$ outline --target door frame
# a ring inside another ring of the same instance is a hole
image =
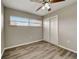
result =
[[[51,19],[55,17],[57,18],[57,37],[58,43],[54,45],[58,45],[59,41],[58,36],[59,38],[58,33],[59,33],[58,30],[58,26],[59,28],[58,23],[58,15],[54,15],[54,16],[49,18],[49,39],[51,42]],[[49,42],[53,44],[55,43]]]

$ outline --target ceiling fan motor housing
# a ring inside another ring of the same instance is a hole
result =
[[[48,11],[51,11],[51,8],[49,8]]]

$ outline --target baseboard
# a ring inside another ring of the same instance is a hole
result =
[[[60,45],[57,45],[60,47],[70,51],[74,53],[76,53],[78,52],[73,50]]]
[[[50,43],[57,46],[67,50],[73,52],[73,53],[77,53],[77,51],[75,51],[66,47],[59,45],[54,44],[50,42],[48,43]],[[47,42],[49,41],[43,40]]]
[[[42,39],[34,41],[31,42],[25,43],[24,43],[12,46],[4,48],[6,50],[11,48],[18,47],[24,45],[26,45],[37,42],[42,41]]]
[[[1,54],[1,59],[3,55],[5,51],[5,50],[4,48]]]

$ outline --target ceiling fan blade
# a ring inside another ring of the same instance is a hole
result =
[[[37,10],[36,8],[36,12],[40,10],[43,6],[40,6]]]
[[[43,0],[43,2],[46,2],[46,0]]]
[[[50,3],[55,3],[63,1],[66,1],[64,0],[49,0]]]

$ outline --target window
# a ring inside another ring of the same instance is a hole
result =
[[[10,25],[19,26],[41,26],[42,25],[42,21],[33,19],[25,18],[14,16],[10,16]]]
[[[10,25],[23,26],[28,26],[28,22],[29,20],[25,18],[13,16],[10,16]]]
[[[30,26],[41,26],[42,24],[43,23],[39,20],[31,19],[30,22]]]

